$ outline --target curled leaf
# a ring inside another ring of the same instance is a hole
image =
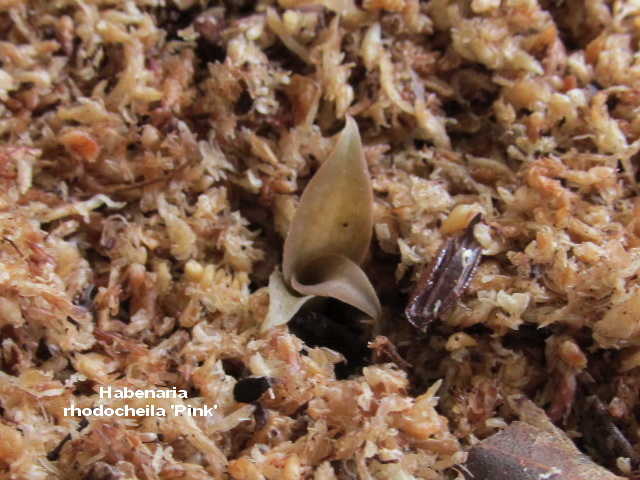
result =
[[[284,246],[283,271],[285,282],[295,290],[303,294],[336,298],[357,308],[376,319],[380,314],[380,306],[376,293],[359,265],[364,260],[371,241],[373,224],[373,194],[358,129],[354,120],[349,117],[333,151],[317,172],[304,190]]]
[[[344,256],[334,254],[320,257],[306,264],[301,276],[292,276],[292,287],[299,292],[307,295],[324,296],[334,298],[358,308],[371,317],[376,319],[380,314],[380,307],[376,293],[368,279],[360,267],[352,261]]]

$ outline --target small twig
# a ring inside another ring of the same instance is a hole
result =
[[[57,446],[47,454],[47,459],[50,461],[56,461],[59,459],[60,453],[65,444],[71,439],[71,432],[65,436]],[[79,432],[87,426],[89,422],[85,417],[80,421],[76,430]]]

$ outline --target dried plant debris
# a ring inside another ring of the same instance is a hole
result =
[[[629,441],[615,423],[613,418],[607,407],[597,395],[590,395],[583,400],[585,404],[581,410],[579,424],[584,444],[588,451],[611,469],[618,469],[617,459],[627,459],[628,465],[632,470],[637,470],[640,464],[640,457]]]
[[[470,449],[465,469],[468,479],[477,480],[498,480],[502,479],[519,480],[539,480],[543,479],[564,480],[591,480],[595,479],[608,480],[622,479],[598,465],[578,450],[568,437],[555,435],[523,422],[513,423],[501,432],[484,440]]]
[[[640,59],[637,54],[640,9],[634,0],[443,0],[253,0],[212,2],[139,0],[0,0],[0,479],[41,480],[107,478],[276,480],[280,479],[461,480],[467,453],[519,418],[554,437],[567,436],[605,467],[631,478],[640,448],[640,165]],[[218,406],[206,416],[128,417],[65,414],[65,408],[142,407],[152,399],[100,398],[100,387],[187,392],[189,398],[154,398],[156,408]],[[427,264],[433,265],[418,284],[405,321],[406,294]],[[585,398],[580,379],[589,375],[598,380]],[[265,377],[278,379],[265,393]],[[582,400],[596,394],[603,405]]]
[[[479,265],[482,253],[482,247],[474,236],[474,227],[481,221],[481,217],[478,213],[469,223],[464,233],[446,240],[433,261],[422,273],[412,293],[408,304],[405,310],[406,317],[412,324],[423,331],[436,319],[449,313],[457,301],[464,293]]]
[[[374,340],[370,342],[368,346],[372,351],[374,363],[394,362],[398,367],[405,369],[410,368],[412,365],[402,358],[396,347],[387,337],[378,335]]]
[[[72,438],[70,433],[62,439],[62,440],[54,449],[47,453],[47,459],[51,461],[55,461],[59,459],[60,452],[64,446]],[[78,425],[77,430],[79,431],[88,426],[88,421],[85,417]]]

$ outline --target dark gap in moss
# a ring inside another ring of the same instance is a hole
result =
[[[269,59],[270,63],[277,65],[283,69],[290,71],[294,74],[308,75],[313,67],[310,66],[296,54],[290,50],[281,42],[277,42],[272,46],[265,49],[265,53]]]
[[[360,375],[363,367],[368,364],[369,350],[367,346],[369,340],[368,329],[357,321],[354,313],[358,312],[356,309],[336,300],[327,299],[321,314],[315,311],[304,309],[295,315],[288,325],[291,332],[306,343],[310,347],[325,347],[340,353],[345,357],[346,362],[335,365],[335,372],[338,379],[345,379],[352,375]]]

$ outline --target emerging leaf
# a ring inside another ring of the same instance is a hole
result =
[[[320,257],[306,264],[300,276],[292,276],[292,287],[300,293],[319,296],[331,297],[356,307],[374,319],[380,316],[380,305],[375,291],[361,268],[352,261],[344,256],[334,254]]]
[[[374,318],[380,316],[380,305],[376,293],[359,265],[365,257],[371,241],[373,224],[373,194],[357,125],[352,118],[347,117],[346,125],[340,135],[333,151],[317,172],[304,190],[284,246],[283,271],[285,282],[298,292],[308,295],[332,297],[354,306]]]
[[[339,254],[360,265],[365,256],[371,242],[373,223],[373,196],[369,175],[363,154],[360,136],[356,123],[351,117],[347,117],[346,125],[340,135],[332,153],[315,174],[303,192],[284,246],[283,271],[286,282],[290,283],[292,276],[301,274],[307,263],[327,254]]]

